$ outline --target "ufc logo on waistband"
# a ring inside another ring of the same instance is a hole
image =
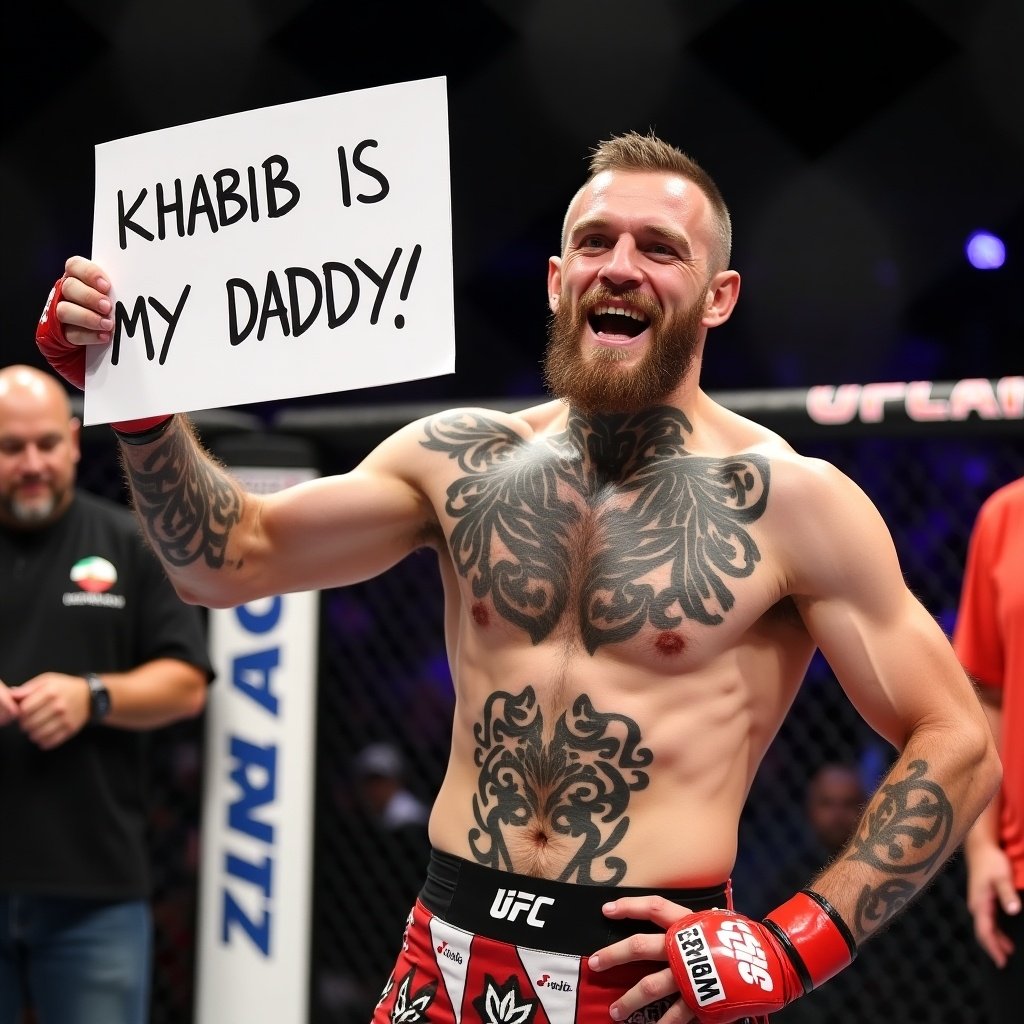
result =
[[[539,916],[539,912],[544,905],[550,905],[555,902],[554,898],[534,895],[528,892],[499,888],[489,912],[492,918],[502,920],[515,921],[522,911],[529,911],[526,917],[527,924],[540,928],[544,927],[545,923]]]

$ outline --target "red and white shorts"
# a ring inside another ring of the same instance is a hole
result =
[[[397,963],[377,1003],[373,1024],[608,1024],[610,1004],[646,974],[665,967],[665,963],[636,963],[598,973],[590,971],[585,959],[597,949],[639,931],[664,931],[647,921],[610,921],[601,912],[602,904],[620,896],[660,894],[693,910],[732,907],[729,883],[706,889],[668,889],[616,888],[555,882],[494,870],[434,850],[428,868],[427,881],[410,914]],[[628,1024],[654,1024],[677,997],[648,1005],[629,1018]]]

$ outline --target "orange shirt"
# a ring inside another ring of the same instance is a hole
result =
[[[963,666],[980,684],[1002,689],[1002,721],[1001,752],[1004,770],[1001,794],[1000,842],[1013,864],[1015,886],[1024,891],[1024,476],[994,492],[981,506],[970,541],[958,615],[953,636],[954,647]]]

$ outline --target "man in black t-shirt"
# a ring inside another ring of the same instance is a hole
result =
[[[183,604],[145,543],[127,508],[75,489],[80,427],[58,380],[24,365],[0,368],[0,1024],[14,1024],[29,1005],[41,1024],[146,1024],[148,1020],[152,938],[143,755],[145,731],[201,713],[212,676],[200,609]]]

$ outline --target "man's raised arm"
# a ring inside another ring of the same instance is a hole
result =
[[[341,585],[374,576],[423,543],[435,521],[430,505],[407,471],[422,454],[422,429],[412,424],[386,441],[351,473],[310,481],[267,496],[249,494],[235,477],[204,449],[187,415],[167,415],[110,423],[121,445],[122,461],[135,509],[148,541],[161,560],[177,592],[184,600],[210,607],[230,607],[271,594]],[[67,261],[65,274],[53,287],[35,333],[38,347],[51,366],[76,388],[84,391],[86,347],[111,343],[114,325],[109,282],[98,264],[77,255]]]

